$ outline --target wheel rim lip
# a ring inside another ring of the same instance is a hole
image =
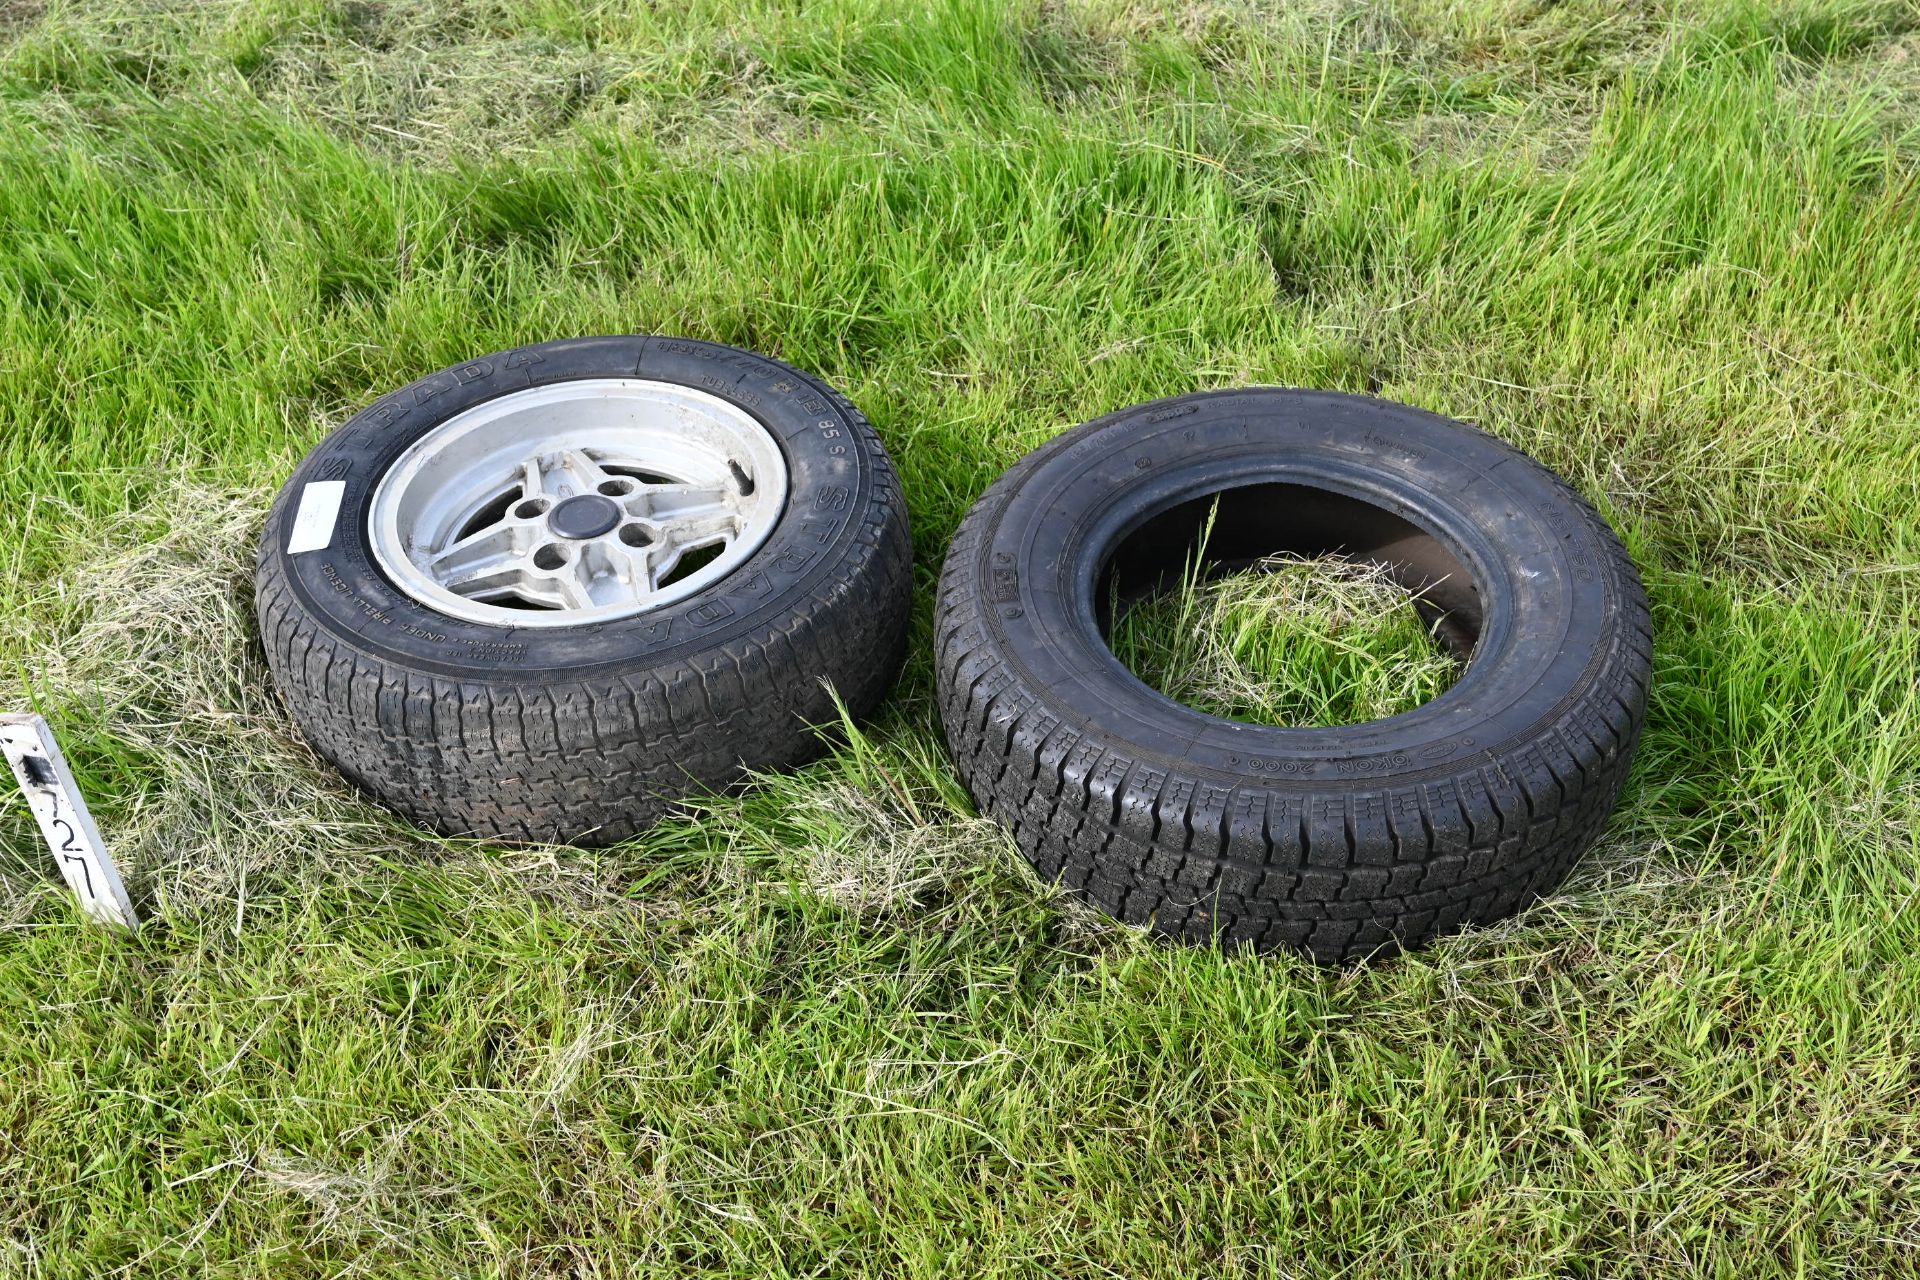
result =
[[[791,481],[786,453],[774,433],[739,405],[686,385],[633,377],[602,377],[564,381],[512,392],[472,406],[430,429],[403,452],[377,481],[369,505],[369,547],[380,570],[401,593],[439,613],[472,622],[511,628],[559,628],[585,626],[651,613],[696,594],[738,570],[768,539],[784,514]],[[608,458],[669,457],[669,464],[646,468],[680,482],[734,483],[728,462],[737,463],[753,481],[737,533],[712,561],[637,601],[620,601],[592,608],[515,608],[457,593],[441,584],[422,562],[459,522],[478,492],[501,492],[511,473],[501,463],[564,448]],[[460,462],[449,461],[458,451],[473,455]],[[693,466],[700,474],[676,474]]]

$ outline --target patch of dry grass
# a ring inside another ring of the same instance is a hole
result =
[[[161,912],[223,910],[242,923],[249,883],[333,865],[346,847],[370,857],[418,856],[418,842],[381,811],[364,803],[300,741],[270,683],[254,637],[251,600],[253,543],[270,495],[260,491],[210,489],[180,479],[139,510],[108,522],[53,508],[38,513],[42,529],[62,529],[70,566],[25,613],[27,625],[8,645],[31,687],[85,766],[83,782],[136,895]],[[28,893],[11,900],[30,904],[41,895]]]
[[[423,835],[353,789],[301,739],[271,682],[256,640],[252,607],[253,551],[271,493],[253,488],[212,488],[182,476],[166,483],[139,508],[107,521],[70,509],[43,509],[36,523],[59,540],[67,567],[24,610],[25,624],[7,636],[6,654],[55,723],[140,911],[177,920],[218,918],[244,929],[250,899],[278,903],[323,880],[353,877],[385,861],[436,862],[507,892],[535,892],[571,910],[626,910],[614,864],[594,854],[540,847],[493,850]],[[25,815],[7,815],[7,914],[14,925],[66,910],[57,880],[49,880]]]
[[[1204,579],[1191,576],[1182,584],[1135,607],[1116,623],[1112,640],[1115,652],[1147,683],[1176,700],[1222,717],[1281,727],[1333,726],[1386,718],[1427,703],[1453,684],[1458,668],[1414,610],[1412,600],[1384,565],[1337,556],[1315,558],[1271,557],[1251,569]]]

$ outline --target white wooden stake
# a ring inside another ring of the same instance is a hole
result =
[[[94,920],[132,930],[139,925],[119,874],[49,726],[38,714],[0,714],[0,748],[11,766],[60,870],[85,910]]]

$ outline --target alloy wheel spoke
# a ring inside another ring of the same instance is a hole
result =
[[[501,584],[504,578],[517,578],[524,568],[521,549],[513,527],[497,524],[458,540],[429,559],[428,569],[442,586],[461,595]]]
[[[721,511],[700,514],[664,521],[659,525],[664,542],[677,549],[684,550],[709,543],[718,538],[731,538],[738,530],[738,518],[731,512]]]
[[[562,607],[570,609],[585,609],[594,607],[594,602],[590,589],[583,557],[579,557],[569,564],[548,574],[544,574],[535,580],[539,587],[557,597]]]
[[[614,541],[605,548],[610,578],[619,584],[619,594],[622,599],[638,602],[647,600],[656,589],[656,576],[652,553],[655,547],[632,547]]]
[[[537,457],[532,457],[525,460],[520,466],[520,482],[523,499],[537,498],[546,496],[541,460]]]
[[[711,513],[731,511],[730,490],[721,485],[686,484],[674,483],[644,486],[630,501],[628,509],[663,522]]]
[[[617,478],[605,471],[587,452],[579,449],[565,448],[544,454],[526,464],[528,478],[538,476],[529,492],[530,496],[542,496],[555,504],[569,497],[598,492],[599,486]]]
[[[460,595],[473,596],[507,591],[566,610],[593,609],[616,603],[646,603],[685,555],[736,537],[741,528],[732,490],[724,484],[676,483],[644,484],[617,499],[629,518],[640,517],[651,538],[638,546],[622,540],[616,531],[580,543],[564,567],[542,569],[532,562],[535,546],[551,542],[542,517],[523,518],[510,510],[501,521],[465,536],[427,559],[425,566],[441,586]],[[578,449],[560,449],[525,460],[520,469],[523,498],[544,498],[549,508],[567,498],[594,491],[604,481],[628,479],[604,471],[591,456]]]

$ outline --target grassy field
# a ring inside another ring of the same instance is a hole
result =
[[[1914,1],[1417,0],[708,3],[317,0],[0,3],[0,700],[40,705],[60,729],[153,926],[131,939],[79,924],[15,794],[0,799],[0,1275],[1738,1277],[1920,1274],[1920,12]],[[927,589],[964,508],[1012,459],[1079,420],[1146,398],[1255,381],[1367,390],[1481,423],[1556,467],[1607,513],[1643,565],[1656,614],[1656,685],[1634,782],[1610,830],[1564,892],[1506,924],[1356,970],[1158,945],[1062,901],[966,803],[940,753],[932,712]],[[305,448],[387,387],[508,344],[597,332],[684,333],[768,351],[836,382],[877,423],[905,477],[921,559],[915,657],[885,716],[818,764],[603,853],[428,840],[352,794],[293,738],[252,644],[249,554],[267,499]]]

